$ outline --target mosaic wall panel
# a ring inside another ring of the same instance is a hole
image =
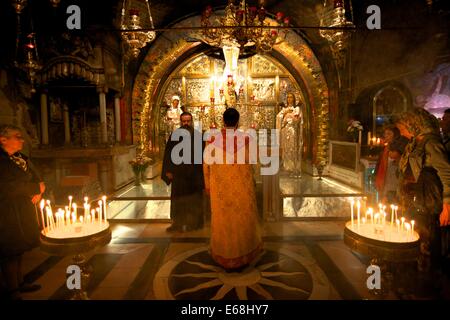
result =
[[[252,73],[255,74],[279,74],[280,70],[276,65],[266,58],[260,55],[256,55],[252,57]]]
[[[205,79],[186,79],[187,99],[187,104],[191,104],[193,102],[209,102],[210,98],[210,83],[209,78]]]
[[[259,101],[269,101],[274,102],[275,100],[275,79],[273,78],[266,78],[262,79],[253,79],[252,82],[252,91],[253,91],[252,95],[255,96],[256,100]]]
[[[180,72],[182,74],[186,76],[187,75],[200,75],[209,76],[211,71],[210,68],[210,60],[208,56],[204,55],[200,55],[200,56],[196,58],[190,63],[185,66]]]

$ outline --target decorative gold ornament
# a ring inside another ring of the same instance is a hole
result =
[[[333,8],[327,10],[326,5],[327,1],[325,0],[324,5],[324,13],[320,21],[320,26],[329,28],[327,29],[320,29],[320,35],[328,41],[339,66],[344,65],[346,50],[348,45],[350,34],[351,34],[349,29],[353,29],[354,27],[353,23],[345,18],[344,0],[333,0]]]
[[[139,54],[141,49],[156,38],[156,31],[142,31],[143,27],[142,27],[139,15],[139,11],[136,9],[129,9],[129,21],[130,22],[126,23],[125,11],[126,11],[126,0],[124,0],[122,10],[121,22],[122,38],[127,44],[129,48],[129,55],[134,58],[137,58]],[[147,8],[148,9],[149,23],[151,29],[154,29],[154,27],[149,4],[147,0],[146,0]]]
[[[17,14],[21,14],[22,10],[24,9],[27,4],[27,0],[12,0],[12,5],[15,10]]]
[[[239,5],[235,5],[233,0],[229,0],[225,10],[225,15],[218,20],[219,24],[214,24],[210,19],[213,14],[213,10],[210,5],[204,10],[201,20],[201,26],[205,28],[202,33],[202,41],[214,47],[237,46],[244,52],[246,48],[255,48],[256,52],[270,52],[274,46],[282,42],[286,38],[287,29],[270,28],[277,25],[285,27],[289,25],[290,19],[284,15],[281,11],[276,14],[277,24],[271,23],[266,17],[266,11],[262,5],[259,9],[255,6],[248,6],[245,0],[241,0]]]

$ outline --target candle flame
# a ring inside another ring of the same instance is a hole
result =
[[[106,198],[106,196],[102,196],[102,200],[105,201],[106,201],[107,196]]]
[[[45,201],[43,198],[40,202],[40,206],[41,210],[45,207]]]

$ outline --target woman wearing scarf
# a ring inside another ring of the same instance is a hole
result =
[[[423,108],[416,108],[398,117],[397,125],[402,135],[410,139],[410,140],[400,161],[399,167],[401,175],[400,192],[404,212],[416,221],[421,241],[418,268],[421,273],[422,282],[426,287],[439,285],[439,279],[438,274],[442,265],[441,227],[449,225],[450,199],[450,165],[440,136],[438,120]]]
[[[38,176],[32,169],[27,157],[20,153],[24,143],[20,128],[10,125],[0,125],[0,248],[0,265],[2,274],[6,284],[8,299],[20,299],[20,292],[29,292],[38,290],[41,286],[24,283],[21,267],[21,261],[23,253],[39,245],[39,226],[35,206],[40,200],[42,194],[45,190],[45,186]]]

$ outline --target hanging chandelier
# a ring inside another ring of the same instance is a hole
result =
[[[235,5],[232,0],[228,0],[224,15],[212,23],[213,9],[209,5],[204,11],[201,18],[201,25],[203,29],[201,37],[202,41],[214,47],[239,47],[241,52],[247,52],[248,48],[252,48],[257,52],[270,52],[274,46],[284,41],[288,30],[279,27],[288,27],[290,19],[281,12],[277,13],[276,18],[276,23],[272,22],[267,18],[267,14],[261,2],[260,7],[252,6],[248,6],[245,0],[241,0],[239,5]]]
[[[137,59],[141,49],[156,38],[156,31],[142,31],[143,27],[140,20],[139,14],[139,10],[135,9],[129,9],[129,15],[128,22],[126,22],[125,11],[126,13],[126,0],[124,0],[122,9],[121,24],[121,35],[123,40],[127,43],[129,50],[127,55]],[[151,29],[154,29],[153,20],[151,15],[150,6],[147,0],[146,1],[149,19],[149,25]]]
[[[26,71],[27,74],[30,81],[31,87],[31,93],[35,93],[36,91],[35,87],[37,72],[43,68],[38,61],[38,56],[36,42],[34,33],[30,33],[27,37],[29,41],[25,46],[25,62],[21,66],[22,69]]]
[[[324,3],[324,12],[320,21],[320,27],[327,27],[327,29],[320,29],[320,35],[328,41],[339,66],[341,66],[345,61],[345,55],[351,33],[349,29],[354,29],[354,24],[346,19],[344,5],[344,0],[334,0],[332,10],[326,10],[326,0]]]

